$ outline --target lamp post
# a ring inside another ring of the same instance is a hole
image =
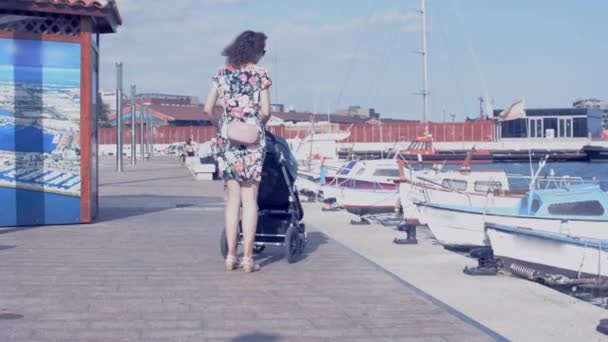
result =
[[[144,126],[145,114],[147,111],[147,106],[146,106],[141,103],[140,104],[140,160],[144,161],[145,155],[144,157],[145,151],[145,135]]]
[[[130,133],[131,139],[130,138],[131,147],[131,165],[136,165],[136,143],[137,145],[136,136],[136,87],[133,83],[131,86],[131,125],[130,129],[131,135]]]
[[[147,130],[148,134],[147,145],[147,152],[150,158],[152,154],[152,120],[149,111],[147,111]]]
[[[152,119],[150,119],[150,134],[149,138],[150,144],[150,159],[154,154],[154,127],[152,124]]]
[[[116,77],[117,81],[116,90],[116,129],[117,135],[116,140],[117,144],[116,149],[116,172],[123,172],[123,142],[122,119],[122,82],[123,84],[122,75],[122,62],[116,62]]]

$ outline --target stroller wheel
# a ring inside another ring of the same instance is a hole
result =
[[[262,245],[254,245],[253,248],[253,253],[256,254],[262,253],[265,249],[266,246]]]
[[[292,224],[287,230],[285,237],[284,245],[285,251],[285,255],[288,263],[294,263],[301,254],[301,239],[299,235],[297,227]]]
[[[228,250],[227,237],[226,232],[226,228],[222,229],[220,240],[220,250],[223,258],[225,259],[227,256]]]

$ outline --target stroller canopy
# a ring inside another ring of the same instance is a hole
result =
[[[266,158],[273,158],[272,163],[278,166],[280,163],[281,157],[284,158],[285,165],[289,176],[292,183],[297,177],[298,165],[295,157],[291,151],[288,144],[284,138],[275,135],[267,131],[266,132]]]

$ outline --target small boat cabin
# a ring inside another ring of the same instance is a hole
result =
[[[518,208],[519,214],[524,215],[570,217],[585,217],[608,218],[608,194],[601,189],[598,185],[592,184],[578,184],[570,186],[554,189],[543,190],[527,193],[521,200]]]

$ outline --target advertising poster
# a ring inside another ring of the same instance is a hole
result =
[[[20,226],[75,223],[80,222],[80,189],[81,185],[79,132],[80,128],[80,44],[30,40],[0,39],[0,206],[0,226]]]

